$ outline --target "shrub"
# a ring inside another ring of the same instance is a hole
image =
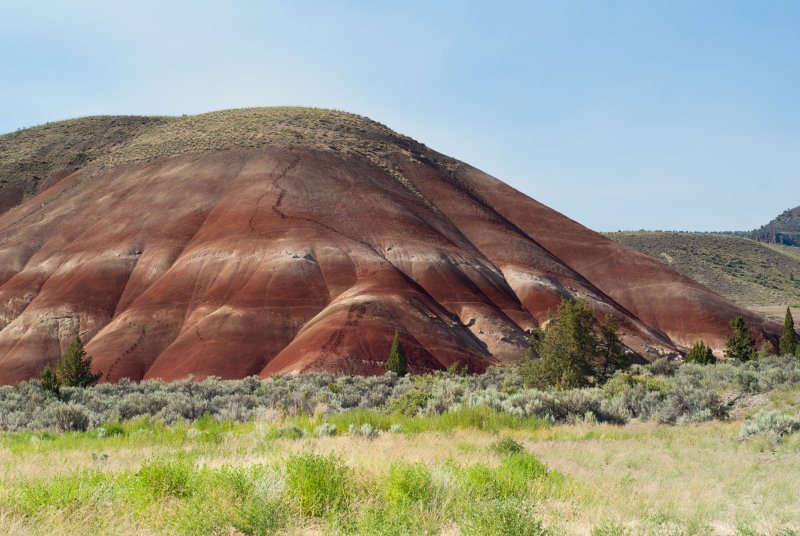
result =
[[[387,499],[394,503],[404,505],[409,503],[430,504],[434,502],[435,486],[429,469],[421,463],[409,463],[397,460],[393,462],[386,477],[384,486]]]
[[[378,436],[378,430],[369,423],[363,423],[359,430],[360,435],[371,439]]]
[[[547,534],[541,522],[534,518],[530,505],[522,502],[506,500],[480,500],[472,503],[466,521],[459,527],[464,536],[482,536],[486,535],[507,536],[539,536]]]
[[[370,439],[374,438],[378,436],[378,429],[372,424],[368,422],[364,422],[360,427],[353,423],[350,423],[348,427],[348,434],[352,436],[362,436]]]
[[[650,373],[654,375],[673,376],[678,370],[680,366],[679,363],[666,357],[662,357],[651,362],[648,366]]]
[[[72,402],[68,403],[59,402],[48,407],[44,414],[44,421],[50,425],[55,427],[60,431],[82,431],[87,429],[89,422],[89,418],[85,408]]]
[[[624,425],[633,417],[633,413],[627,406],[624,401],[617,398],[609,399],[604,398],[601,402],[600,407],[596,414],[593,412],[588,412],[583,415],[586,422],[592,422],[592,417],[597,421],[606,422],[611,424]]]
[[[607,520],[593,528],[591,534],[593,536],[630,536],[631,531],[621,524],[615,521]]]
[[[603,386],[604,395],[608,398],[618,397],[623,392],[627,389],[636,386],[640,386],[646,391],[654,391],[662,394],[666,394],[668,385],[664,380],[650,376],[635,375],[625,372],[619,372]]]
[[[286,463],[286,488],[289,493],[297,502],[300,512],[304,515],[315,516],[319,517],[330,511],[337,511],[346,509],[350,500],[349,483],[349,470],[340,459],[332,454],[325,456],[310,453],[291,456]]]
[[[775,443],[781,442],[783,438],[800,430],[800,419],[796,416],[783,413],[777,410],[760,410],[757,414],[744,422],[741,427],[739,435],[741,439],[748,439],[755,435],[761,435],[765,436]]]
[[[464,365],[464,367],[459,370],[459,361],[456,361],[446,368],[446,374],[465,376],[468,372],[468,365]]]
[[[661,409],[665,398],[667,387],[651,389],[652,385],[633,381],[633,385],[621,385],[613,396],[605,398],[601,407],[605,414],[623,416],[627,410],[629,416],[644,420],[648,420],[657,416]],[[647,379],[658,382],[662,380],[652,377]]]
[[[519,443],[510,437],[507,436],[493,443],[490,447],[492,451],[500,455],[511,455],[520,453],[524,451],[524,447]]]
[[[328,423],[324,423],[315,428],[314,433],[316,435],[319,437],[329,437],[336,434],[338,428],[333,424]]]
[[[745,392],[754,393],[759,392],[760,388],[760,384],[758,376],[754,371],[748,370],[737,370],[734,376],[735,383],[738,388]]]
[[[160,499],[170,496],[182,498],[190,496],[194,490],[194,485],[196,474],[193,465],[185,457],[166,461],[157,459],[146,462],[136,474],[136,476],[143,487],[153,494],[156,499]]]
[[[391,403],[388,409],[389,412],[409,416],[413,416],[417,414],[419,410],[425,406],[434,396],[430,393],[423,392],[417,389],[415,389],[401,395]]]
[[[484,373],[461,377],[442,372],[400,378],[392,372],[377,377],[341,376],[334,378],[328,373],[314,373],[261,380],[254,378],[224,381],[212,377],[200,383],[126,380],[85,387],[62,386],[58,397],[42,390],[39,379],[21,382],[14,386],[0,386],[0,430],[71,430],[103,426],[111,436],[110,422],[117,421],[129,432],[136,430],[129,421],[147,417],[147,424],[156,419],[168,424],[194,420],[200,440],[221,441],[230,430],[234,420],[250,414],[277,426],[286,421],[294,425],[267,430],[268,437],[300,437],[323,422],[335,425],[341,434],[353,423],[358,435],[364,422],[379,430],[389,430],[393,424],[402,425],[403,431],[444,430],[467,427],[500,432],[503,428],[534,430],[558,422],[600,422],[623,423],[632,418],[678,423],[710,418],[725,418],[717,393],[730,390],[761,392],[800,382],[800,360],[784,354],[747,362],[728,360],[711,367],[659,359],[648,365],[634,365],[627,371],[619,371],[601,388],[541,390],[524,387],[518,368],[494,367]],[[287,415],[304,415],[314,414],[314,421],[304,418],[286,420]],[[338,394],[329,389],[328,384],[342,387]],[[65,412],[64,403],[70,405],[71,420]]]
[[[276,429],[274,433],[274,437],[282,437],[290,439],[298,439],[306,436],[308,432],[296,424],[292,423],[287,423]]]
[[[258,536],[272,534],[287,525],[289,520],[289,512],[285,504],[278,500],[272,498],[262,497],[254,497],[245,503],[241,511],[240,520],[234,525],[237,529],[247,536]]]
[[[671,384],[659,416],[662,422],[676,424],[674,423],[700,422],[714,418],[721,419],[727,415],[727,410],[717,393],[695,384],[691,380],[682,377],[675,380]]]
[[[775,355],[775,348],[773,344],[768,341],[770,340],[764,339],[759,347],[757,354],[757,359],[763,359]]]

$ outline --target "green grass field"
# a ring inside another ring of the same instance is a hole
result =
[[[330,416],[339,433],[318,436],[319,417],[299,417],[237,423],[205,417],[191,425],[183,421],[168,427],[146,417],[81,433],[16,432],[0,435],[0,532],[7,534],[143,534],[236,535],[289,534],[507,534],[668,535],[689,534],[788,535],[800,530],[800,434],[793,434],[779,444],[765,439],[739,440],[740,422],[712,422],[696,425],[672,426],[652,423],[551,425],[544,420],[515,418],[484,408],[473,408],[443,416],[400,418],[394,432],[369,430],[365,423],[391,427],[390,418],[376,411],[350,411]],[[775,401],[796,401],[797,390],[785,390]],[[368,434],[346,432],[351,425]]]

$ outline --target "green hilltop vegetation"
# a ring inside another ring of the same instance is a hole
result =
[[[334,110],[296,107],[276,107],[226,110],[191,116],[173,117],[95,116],[50,123],[18,131],[0,136],[0,175],[4,181],[0,190],[0,213],[49,186],[53,179],[86,167],[100,168],[193,152],[228,149],[237,147],[251,148],[269,145],[286,148],[299,147],[335,152],[345,155],[359,155],[394,174],[386,158],[390,154],[400,152],[422,160],[437,159],[437,164],[446,167],[454,161],[429,150],[423,145],[363,116]]]
[[[800,306],[800,247],[758,242],[745,237],[723,234],[688,233],[653,231],[626,231],[604,234],[609,238],[658,260],[706,286],[712,290],[736,303],[748,307],[775,305],[785,307],[789,305]]]

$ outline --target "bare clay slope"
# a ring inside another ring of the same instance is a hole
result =
[[[587,298],[598,314],[611,313],[621,320],[625,342],[647,357],[680,350],[700,337],[720,348],[730,318],[744,314],[759,336],[777,334],[779,326],[769,325],[664,265],[600,236],[475,169],[448,158],[365,118],[339,112],[302,109],[253,109],[137,123],[137,131],[87,162],[0,216],[0,382],[9,383],[36,375],[46,363],[53,364],[74,335],[80,334],[106,380],[218,375],[227,378],[284,371],[324,370],[381,373],[395,330],[399,330],[413,373],[436,369],[458,361],[473,371],[519,359],[526,346],[525,335],[563,295]],[[5,154],[29,154],[31,148],[3,137]],[[45,162],[38,173],[54,176]],[[35,129],[23,139],[38,140]]]

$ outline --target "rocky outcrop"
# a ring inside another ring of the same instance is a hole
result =
[[[781,244],[795,246],[800,246],[800,206],[785,211],[766,225],[751,233],[750,237],[757,241],[776,244]]]

